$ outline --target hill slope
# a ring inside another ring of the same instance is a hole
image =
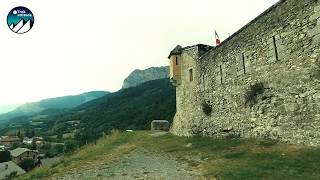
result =
[[[29,116],[38,113],[47,109],[70,109],[92,100],[103,96],[107,94],[108,94],[108,92],[102,91],[91,91],[93,92],[89,92],[78,95],[70,96],[66,96],[54,98],[46,99],[39,101],[40,102],[27,103],[18,107],[12,111],[5,114],[0,115],[0,121],[2,120],[6,120],[20,116]]]
[[[170,77],[169,76],[169,67],[167,66],[163,67],[153,67],[143,70],[136,70],[134,71],[124,80],[122,88],[123,89],[136,86],[140,84],[148,81],[166,78]]]
[[[18,107],[20,106],[18,105],[1,105],[0,108],[0,114],[3,114],[11,111],[17,108]]]
[[[92,141],[101,136],[102,132],[108,133],[113,129],[122,129],[120,130],[129,129],[140,130],[149,129],[151,121],[157,119],[165,119],[171,122],[175,113],[175,90],[167,78],[158,80],[150,81],[137,86],[121,90],[115,93],[112,93],[84,104],[78,107],[71,112],[59,117],[59,120],[55,123],[54,132],[61,133],[67,133],[75,129],[65,128],[70,121],[80,121],[80,131],[76,134],[77,139],[81,144]],[[80,142],[85,140],[86,142]]]

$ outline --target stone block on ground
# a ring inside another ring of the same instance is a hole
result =
[[[151,122],[151,130],[158,130],[169,131],[170,125],[170,123],[166,120],[155,120]]]

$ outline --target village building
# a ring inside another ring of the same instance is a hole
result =
[[[33,139],[38,147],[39,146],[40,146],[44,144],[45,142],[44,143],[44,138],[42,137],[34,137]]]
[[[38,151],[36,150],[32,150],[25,148],[19,148],[15,149],[11,151],[10,152],[12,159],[12,161],[18,164],[24,160],[27,159],[33,159],[36,163],[38,160]]]
[[[32,144],[33,140],[33,138],[31,138],[25,137],[23,140],[23,144],[30,145]]]
[[[19,137],[15,136],[5,136],[1,137],[0,141],[0,145],[7,147],[11,147],[15,144],[19,144],[18,145],[21,143],[21,139],[20,141]]]
[[[26,145],[32,145],[34,143],[38,146],[42,145],[44,144],[44,140],[43,137],[36,137],[30,138],[26,137],[24,138],[22,143]]]

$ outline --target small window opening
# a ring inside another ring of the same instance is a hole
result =
[[[176,57],[175,62],[176,65],[179,65],[178,61],[178,57]]]
[[[190,69],[189,72],[189,79],[191,83],[193,80],[193,69]]]
[[[276,39],[274,35],[273,38],[273,43],[275,54],[276,60],[278,61],[279,60],[278,56],[278,52],[277,48]]]
[[[223,84],[223,77],[222,70],[222,66],[220,64],[220,83]]]
[[[242,54],[242,60],[243,70],[244,74],[246,74],[245,61],[245,56],[243,52]]]

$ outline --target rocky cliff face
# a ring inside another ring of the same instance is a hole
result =
[[[167,78],[169,77],[169,67],[167,66],[163,66],[165,67],[153,67],[143,70],[134,70],[124,81],[122,88],[123,89],[136,86],[142,83],[153,80]]]

